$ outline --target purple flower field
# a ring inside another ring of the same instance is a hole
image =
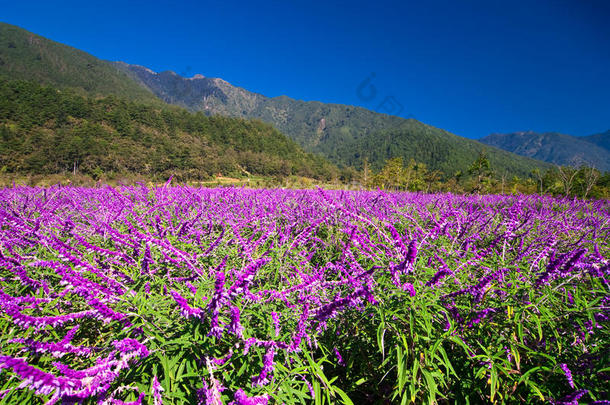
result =
[[[49,403],[151,404],[394,403],[564,403],[610,403],[610,201],[574,201],[535,196],[464,196],[438,194],[305,190],[202,189],[166,186],[157,188],[16,188],[0,190],[0,404]]]

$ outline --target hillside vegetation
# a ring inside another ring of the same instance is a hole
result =
[[[82,95],[100,96],[114,95],[124,98],[162,105],[162,103],[150,91],[140,86],[125,74],[119,71],[109,63],[80,50],[45,38],[9,24],[0,23],[0,78],[29,80],[63,89],[70,88]]]
[[[588,142],[593,143],[609,151],[610,151],[610,130],[607,131],[602,133],[601,133],[588,136],[582,137],[582,139],[587,141]]]
[[[578,166],[583,164],[594,167],[602,171],[610,171],[610,131],[586,137],[578,137],[557,133],[537,133],[529,131],[506,134],[493,134],[481,139],[481,142],[524,156],[530,157],[559,165],[567,165]]]
[[[511,176],[529,176],[533,169],[547,169],[549,165],[462,137],[417,121],[375,112],[364,108],[346,105],[296,100],[286,96],[270,98],[232,85],[222,79],[197,76],[186,78],[169,71],[157,73],[144,67],[117,62],[115,66],[126,73],[166,102],[211,115],[220,115],[258,119],[271,124],[300,144],[305,150],[321,154],[339,166],[361,169],[366,158],[374,169],[380,169],[389,158],[401,158],[406,162],[412,159],[425,165],[433,170],[441,170],[447,178],[459,171],[464,172],[475,157],[484,151],[498,172]]]
[[[321,158],[304,152],[301,148],[269,125],[258,121],[221,117],[207,117],[200,113],[194,114],[178,108],[164,109],[127,101],[112,96],[96,99],[83,97],[71,91],[63,91],[29,82],[0,80],[0,167],[3,172],[47,174],[67,172],[79,172],[98,178],[105,174],[136,173],[155,179],[166,179],[172,174],[176,180],[205,179],[215,174],[255,174],[267,176],[281,176],[298,175],[315,178],[328,179],[336,174],[336,168]]]

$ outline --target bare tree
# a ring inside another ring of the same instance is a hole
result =
[[[501,178],[501,194],[504,194],[506,180],[508,175],[507,171],[505,170],[502,175]]]
[[[363,168],[362,181],[365,188],[369,188],[370,176],[370,171],[369,162],[367,157],[365,157],[363,161]]]
[[[564,189],[564,193],[566,196],[570,194],[574,181],[578,171],[577,169],[571,166],[557,166],[560,179],[561,179]]]
[[[243,167],[239,164],[237,164],[238,169],[242,172],[247,175],[247,182],[250,183],[250,181],[251,173],[249,172]]]
[[[583,176],[585,192],[583,197],[586,198],[591,190],[595,185],[599,178],[600,174],[598,170],[593,167],[584,167],[581,169],[583,172]]]

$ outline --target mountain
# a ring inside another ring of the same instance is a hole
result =
[[[610,151],[610,130],[606,131],[607,132],[592,135],[583,137],[580,139],[586,140],[584,141],[590,142],[607,150]]]
[[[320,157],[305,152],[294,142],[268,124],[257,121],[192,113],[177,107],[162,109],[142,103],[128,101],[112,96],[102,98],[84,97],[71,90],[62,90],[25,81],[0,79],[0,173],[49,175],[77,171],[95,178],[131,174],[161,181],[173,175],[178,181],[207,179],[219,173],[226,175],[249,174],[270,177],[297,175],[328,180],[338,175],[338,169]]]
[[[449,176],[458,171],[465,171],[480,152],[485,151],[493,168],[499,173],[511,175],[528,176],[532,169],[549,167],[545,163],[512,154],[416,121],[378,113],[359,107],[297,100],[284,96],[271,98],[234,86],[220,78],[208,78],[198,75],[191,78],[184,78],[172,72],[157,73],[141,66],[107,62],[73,48],[44,38],[8,24],[0,24],[0,78],[31,80],[63,90],[69,89],[82,96],[91,97],[116,96],[123,99],[151,104],[162,110],[172,109],[164,102],[184,107],[193,112],[201,111],[209,116],[216,115],[259,120],[272,125],[300,145],[305,151],[322,155],[340,167],[361,169],[366,158],[374,169],[380,169],[388,158],[401,157],[406,161],[413,159],[433,170],[439,170]]]
[[[114,95],[128,99],[158,104],[162,104],[148,89],[144,88],[134,81],[124,73],[119,71],[110,63],[99,59],[87,53],[66,45],[61,44],[42,37],[15,26],[0,22],[0,78],[30,80],[61,89],[71,88],[83,95],[98,96]]]
[[[610,131],[586,137],[577,137],[553,132],[545,133],[537,133],[528,131],[505,134],[492,134],[479,140],[483,143],[503,149],[517,154],[541,160],[558,165],[579,165],[583,164],[594,167],[602,171],[610,171]]]
[[[271,124],[296,141],[308,151],[321,154],[339,166],[361,168],[365,157],[375,169],[379,169],[387,158],[401,157],[406,161],[412,159],[425,164],[431,169],[440,170],[449,176],[458,171],[465,171],[480,152],[485,151],[494,169],[499,172],[526,177],[535,168],[547,168],[548,164],[512,154],[497,148],[484,145],[477,141],[461,137],[412,119],[405,119],[380,113],[354,106],[297,100],[284,96],[270,98],[235,86],[219,78],[208,78],[198,74],[188,79],[170,71],[157,73],[143,66],[115,62],[115,66],[166,102],[184,107],[192,111],[202,111],[209,115],[214,114],[245,118],[254,118]]]

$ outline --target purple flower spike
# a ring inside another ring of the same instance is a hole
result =
[[[337,363],[342,366],[345,366],[345,364],[344,360],[342,356],[337,348],[334,348],[334,353],[337,360]]]
[[[275,351],[275,347],[270,347],[267,351],[263,359],[263,367],[260,374],[257,376],[253,377],[253,386],[262,386],[268,384],[270,380],[273,369]]]
[[[443,269],[437,272],[426,284],[426,286],[431,287],[433,287],[437,285],[441,280],[447,276],[452,274],[453,273],[449,270]]]
[[[173,290],[170,292],[173,298],[180,308],[182,316],[186,318],[199,318],[203,315],[201,309],[197,308],[190,307],[186,299],[177,292]]]
[[[561,364],[560,365],[561,370],[562,369],[569,384],[571,388],[575,388],[575,386],[573,380],[572,374],[570,370],[567,365],[568,364],[563,363]]]
[[[226,292],[224,288],[225,280],[225,274],[221,271],[216,272],[215,291],[213,296],[208,306],[208,311],[211,312],[211,318],[210,322],[211,326],[210,335],[219,338],[222,336],[223,328],[220,324],[219,317],[221,310],[227,300]]]
[[[221,394],[225,388],[211,375],[211,385],[210,387],[204,378],[203,381],[203,388],[197,392],[200,398],[199,403],[203,405],[223,405]]]
[[[156,375],[155,375],[152,382],[152,386],[151,389],[153,397],[153,404],[156,405],[162,405],[163,401],[162,400],[162,393],[164,389],[159,382]]]
[[[68,396],[74,394],[77,390],[81,388],[81,381],[77,379],[65,377],[59,377],[45,372],[28,364],[25,360],[8,356],[0,355],[0,369],[9,368],[22,378],[21,387],[27,387],[31,390],[35,391],[36,394],[47,395],[53,394],[57,397]]]
[[[240,322],[240,311],[238,307],[232,305],[231,310],[231,320],[230,324],[228,328],[228,332],[233,334],[241,338],[243,337],[243,332],[244,328],[242,326]]]
[[[578,405],[579,403],[580,398],[587,394],[590,391],[582,389],[584,390],[578,390],[561,398],[560,400],[556,401],[552,401],[552,403],[559,405]]]
[[[404,291],[407,291],[411,297],[414,297],[416,294],[415,288],[414,288],[413,284],[409,283],[405,283],[402,287]]]
[[[279,314],[275,312],[271,312],[272,321],[274,326],[275,337],[280,335],[280,328],[281,330],[280,323]]]
[[[248,397],[246,393],[240,388],[235,394],[235,399],[236,405],[267,405],[269,400],[269,395],[267,394],[259,396],[252,397]]]
[[[416,240],[415,239],[411,241],[409,245],[408,250],[406,257],[406,262],[407,260],[408,264],[413,265],[417,256],[418,251],[417,244]]]

